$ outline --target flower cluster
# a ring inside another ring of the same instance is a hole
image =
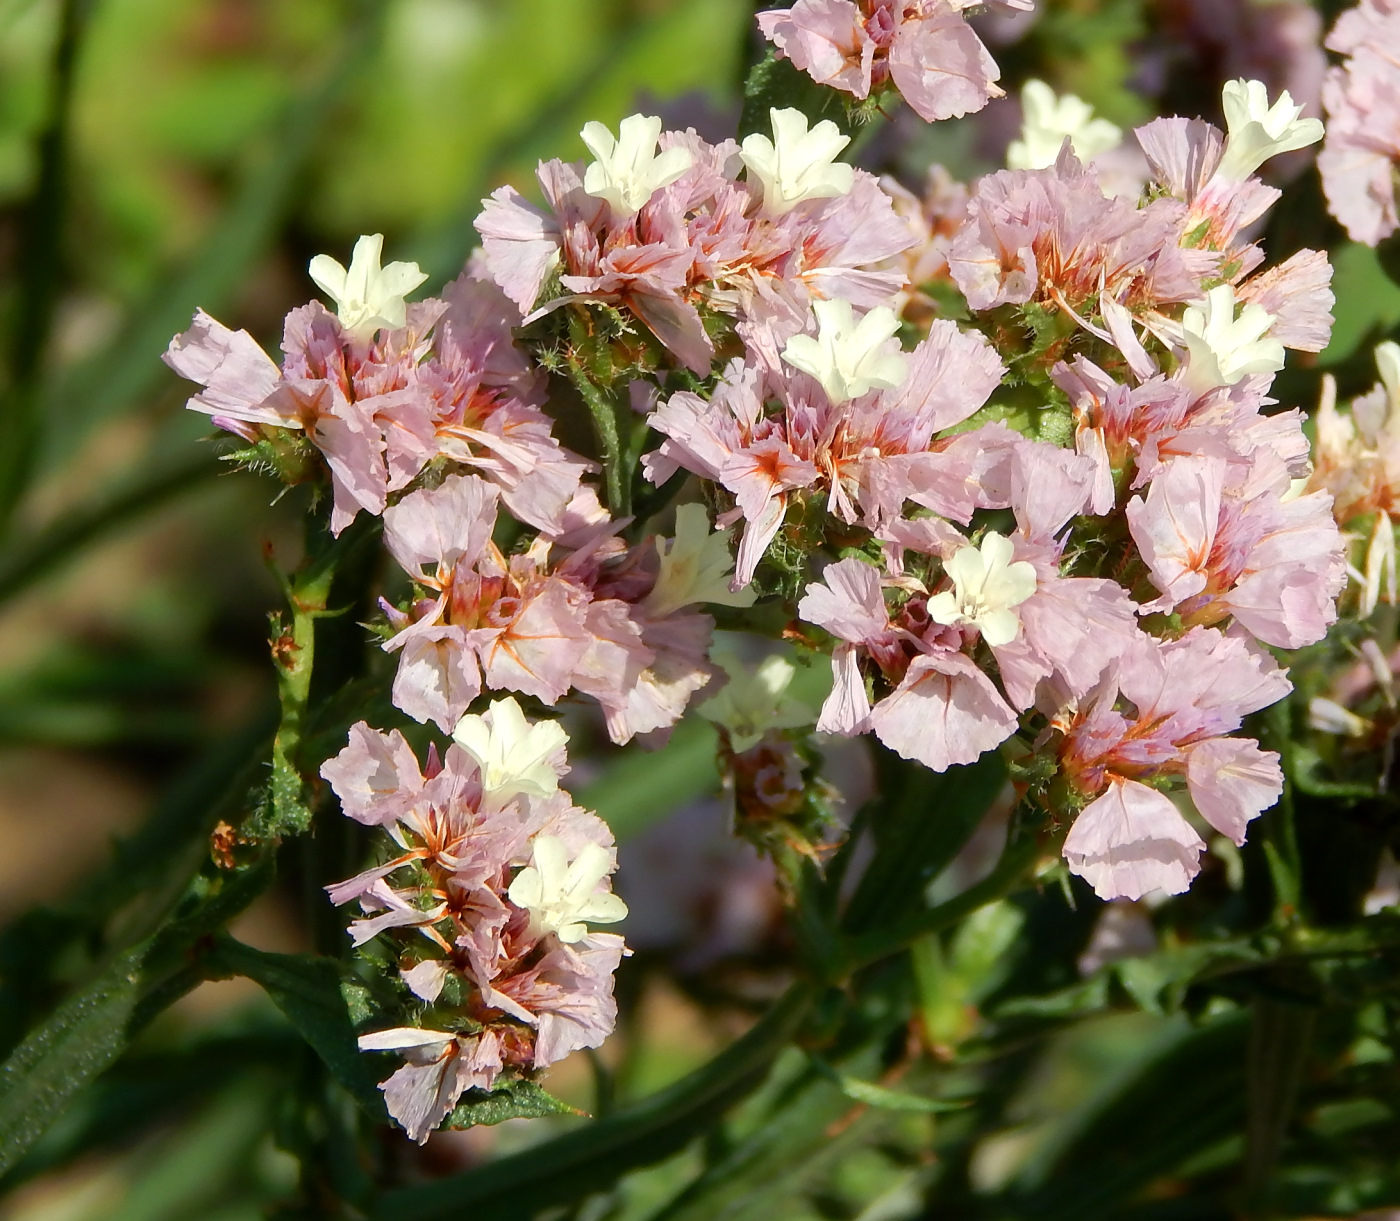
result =
[[[557,724],[529,724],[513,699],[494,701],[483,715],[463,717],[443,758],[432,752],[424,769],[401,734],[375,731],[361,721],[351,729],[349,745],[321,768],[349,818],[386,830],[397,850],[392,858],[327,890],[336,905],[358,901],[363,915],[349,926],[356,945],[388,932],[397,938],[399,973],[408,990],[426,1006],[420,1025],[380,1030],[360,1037],[361,1050],[399,1052],[407,1062],[381,1085],[389,1111],[420,1144],[468,1089],[492,1090],[504,1071],[529,1072],[553,1064],[574,1049],[599,1046],[616,1022],[611,977],[625,951],[621,936],[590,931],[589,924],[618,922],[627,910],[607,884],[616,860],[611,833],[600,818],[574,805],[557,784],[566,771],[565,736]]]
[[[707,376],[716,357],[712,331],[730,325],[748,348],[775,356],[787,340],[805,329],[812,302],[840,296],[861,309],[883,304],[903,286],[901,273],[877,266],[912,245],[914,239],[873,177],[835,160],[848,141],[829,120],[810,127],[800,111],[774,109],[771,135],[711,145],[692,132],[660,132],[660,119],[628,118],[615,150],[594,131],[592,148],[602,159],[588,166],[552,161],[541,164],[538,176],[548,207],[540,210],[509,186],[496,190],[475,223],[483,241],[480,267],[532,321],[576,302],[610,305],[628,311],[685,367]]]
[[[373,626],[397,665],[391,696],[399,712],[454,739],[421,766],[402,734],[355,725],[348,746],[322,769],[348,816],[385,831],[389,858],[330,892],[361,907],[352,938],[394,937],[401,980],[423,1010],[411,1024],[365,1035],[364,1048],[400,1051],[408,1062],[383,1084],[392,1114],[421,1141],[466,1091],[535,1072],[608,1034],[621,938],[588,930],[625,914],[605,882],[614,862],[609,830],[562,794],[564,731],[527,718],[507,691],[550,708],[574,692],[595,702],[613,742],[662,738],[695,701],[720,730],[720,767],[760,845],[812,851],[831,806],[805,731],[872,736],[894,753],[938,772],[1004,749],[1024,797],[1073,870],[1106,899],[1185,890],[1199,867],[1205,825],[1236,842],[1283,788],[1278,757],[1236,731],[1291,687],[1265,646],[1296,649],[1325,635],[1347,574],[1339,519],[1388,513],[1393,354],[1382,360],[1385,403],[1358,402],[1351,425],[1325,408],[1314,474],[1298,410],[1271,412],[1270,387],[1289,350],[1320,352],[1331,333],[1331,266],[1309,249],[1267,269],[1256,225],[1280,194],[1256,175],[1268,157],[1315,144],[1323,130],[1289,98],[1242,79],[1224,87],[1225,133],[1200,120],[1161,118],[1136,131],[1137,152],[1082,102],[1031,82],[1009,168],[964,185],[935,170],[924,200],[839,160],[850,141],[836,124],[773,108],[770,131],[715,144],[642,115],[580,133],[593,160],[539,166],[544,207],[502,186],[475,221],[483,246],[440,298],[405,302],[424,277],[412,264],[381,265],[381,239],[362,238],[347,269],[322,255],[308,269],[336,310],[312,302],[288,315],[280,367],[253,340],[200,313],[165,359],[204,390],[190,400],[289,482],[328,476],[336,533],[362,512],[382,518],[384,546],[412,587]],[[861,99],[891,84],[927,119],[973,111],[995,94],[996,65],[948,0],[803,0],[759,15],[759,27],[798,68]],[[786,694],[793,667],[776,656],[756,668],[710,653],[715,622],[706,607],[829,656],[833,684],[819,714]],[[555,439],[585,435],[565,413],[587,409],[598,448],[585,458]]]
[[[759,29],[781,55],[818,82],[863,100],[891,85],[920,117],[930,122],[975,112],[1003,93],[996,85],[1000,70],[962,13],[971,5],[952,0],[798,0],[789,8],[769,10],[758,15]],[[997,0],[999,8],[1030,11],[1033,0]]]
[[[1400,224],[1397,202],[1396,174],[1400,171],[1400,31],[1400,5],[1393,0],[1364,0],[1341,15],[1326,40],[1326,47],[1347,57],[1344,63],[1329,69],[1323,85],[1323,99],[1328,119],[1327,139],[1317,159],[1329,208],[1354,240],[1374,246],[1397,230]]]
[[[1396,568],[1395,515],[1400,503],[1400,346],[1389,340],[1377,346],[1374,356],[1381,382],[1353,402],[1345,415],[1336,408],[1336,384],[1329,374],[1324,379],[1323,397],[1315,417],[1315,465],[1308,487],[1329,491],[1336,522],[1354,539],[1365,543],[1360,566],[1352,568],[1360,585],[1360,617],[1369,617],[1383,596],[1390,605],[1396,602]]]

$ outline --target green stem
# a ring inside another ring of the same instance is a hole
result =
[[[945,902],[848,940],[846,950],[848,963],[851,969],[860,969],[906,949],[918,939],[952,926],[983,906],[996,900],[1016,889],[1040,855],[1041,845],[1036,837],[1027,837],[1007,845],[997,866],[987,877]]]
[[[375,526],[362,516],[283,586],[291,613],[291,626],[271,642],[281,714],[272,749],[270,792],[270,807],[254,819],[244,833],[255,839],[303,833],[310,828],[311,810],[306,796],[305,761],[300,757],[315,662],[315,637],[317,621],[335,612],[328,609],[332,586],[339,567],[349,554],[375,537]],[[308,532],[320,529],[314,521],[308,521]]]
[[[617,406],[613,398],[594,382],[572,356],[566,362],[569,379],[589,409],[605,472],[605,486],[609,509],[613,516],[625,516],[630,513],[631,471],[624,472],[624,454],[619,432]]]

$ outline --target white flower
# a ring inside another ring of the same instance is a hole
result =
[[[1248,374],[1278,372],[1285,364],[1284,348],[1279,340],[1266,336],[1274,318],[1258,303],[1246,304],[1236,319],[1234,288],[1229,285],[1221,285],[1209,290],[1204,305],[1187,306],[1181,321],[1188,353],[1186,383],[1194,392],[1201,393],[1214,387],[1234,385]]]
[[[693,162],[692,154],[683,147],[672,147],[658,154],[656,150],[662,127],[662,119],[653,116],[633,115],[622,120],[617,139],[603,123],[587,122],[580,134],[584,143],[597,159],[586,167],[583,187],[587,194],[606,201],[618,217],[630,216],[638,211],[656,191],[675,182],[689,170]]]
[[[569,863],[567,850],[562,840],[551,835],[537,835],[533,842],[532,864],[518,872],[507,893],[512,904],[530,912],[534,926],[541,931],[555,933],[563,943],[576,943],[588,932],[585,922],[614,923],[627,917],[627,907],[617,895],[599,889],[611,868],[610,853],[595,843],[586,844],[575,860]]]
[[[969,624],[976,626],[989,646],[1009,644],[1019,632],[1020,620],[1013,608],[1033,596],[1037,586],[1035,567],[1027,561],[1012,562],[1013,548],[1011,540],[990,530],[983,537],[980,548],[970,545],[961,548],[944,563],[944,571],[954,584],[954,590],[938,593],[928,599],[927,608],[930,619],[944,625]]]
[[[1323,122],[1314,118],[1300,118],[1302,107],[1295,104],[1286,89],[1271,108],[1265,83],[1256,80],[1237,79],[1226,83],[1221,93],[1228,132],[1224,153],[1213,177],[1227,181],[1242,182],[1255,172],[1263,162],[1278,154],[1306,147],[1322,139],[1324,132]]]
[[[656,583],[643,604],[644,611],[651,617],[662,618],[685,606],[701,602],[740,607],[751,606],[757,595],[750,589],[731,593],[730,582],[733,572],[733,561],[729,549],[730,530],[711,531],[704,506],[689,503],[677,509],[675,538],[668,541],[660,537],[655,540],[660,566]]]
[[[1388,340],[1377,345],[1374,351],[1374,358],[1382,384],[1385,389],[1392,413],[1400,413],[1400,344]]]
[[[1364,737],[1371,729],[1371,723],[1337,703],[1324,697],[1314,697],[1308,705],[1308,721],[1311,728],[1324,732],[1341,736]]]
[[[1065,138],[1069,136],[1075,156],[1084,162],[1119,145],[1122,140],[1122,130],[1107,120],[1094,117],[1092,107],[1073,94],[1057,96],[1044,81],[1030,79],[1023,88],[1021,95],[1023,119],[1020,139],[1013,141],[1007,149],[1007,166],[1012,169],[1027,170],[1046,168],[1055,164]]]
[[[741,144],[741,157],[750,174],[762,183],[764,212],[771,217],[780,217],[804,200],[832,198],[848,194],[854,183],[854,167],[834,160],[850,141],[831,120],[822,120],[809,130],[807,117],[800,110],[772,108],[770,114],[774,139],[755,133],[747,136]]]
[[[780,655],[771,655],[756,667],[717,645],[710,657],[723,667],[729,677],[727,685],[716,695],[698,707],[698,712],[703,718],[722,726],[729,732],[731,748],[738,753],[749,750],[771,729],[801,728],[815,723],[818,711],[805,702],[785,694],[797,670],[791,661]]]
[[[330,256],[323,254],[313,257],[308,266],[309,277],[335,302],[338,317],[347,331],[366,338],[379,328],[398,329],[405,325],[406,316],[405,297],[427,280],[427,275],[414,263],[397,261],[381,267],[383,235],[363,235],[357,240],[348,270]]]
[[[891,341],[899,329],[899,321],[892,310],[884,306],[877,307],[857,319],[849,301],[839,298],[814,301],[813,308],[818,324],[818,336],[798,335],[788,341],[781,355],[785,362],[815,378],[822,386],[833,406],[859,397],[873,388],[891,389],[900,385],[907,374],[906,357]]]
[[[466,714],[460,719],[453,733],[454,740],[478,763],[484,792],[501,802],[519,794],[547,797],[557,789],[560,776],[568,770],[564,760],[568,735],[555,721],[529,722],[514,699],[509,697],[491,703],[485,715]]]

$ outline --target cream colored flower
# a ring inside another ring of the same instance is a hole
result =
[[[834,406],[858,397],[875,388],[891,389],[900,385],[907,374],[907,357],[891,341],[898,332],[899,322],[893,311],[882,305],[857,318],[849,301],[838,298],[817,301],[812,305],[818,324],[818,335],[796,335],[788,341],[781,355],[785,362],[817,379]]]
[[[1288,91],[1284,90],[1273,105],[1269,105],[1267,88],[1262,81],[1238,79],[1226,82],[1221,93],[1228,132],[1224,153],[1213,177],[1227,181],[1243,181],[1251,175],[1268,159],[1278,154],[1306,147],[1322,139],[1325,128],[1317,118],[1300,118],[1302,107],[1294,103]]]
[[[687,149],[677,146],[658,153],[657,146],[662,128],[662,119],[653,116],[633,115],[622,120],[617,138],[603,123],[591,122],[582,128],[581,139],[597,159],[585,169],[584,189],[587,194],[605,200],[617,216],[628,216],[638,211],[656,191],[675,182],[691,168],[694,159]]]
[[[1249,374],[1278,372],[1285,364],[1283,343],[1267,334],[1275,319],[1258,303],[1247,303],[1236,318],[1236,301],[1233,287],[1225,283],[1208,291],[1205,304],[1188,306],[1181,318],[1187,352],[1186,383],[1194,392],[1200,393],[1216,387],[1233,385]]]
[[[329,255],[316,255],[307,266],[310,278],[335,302],[338,317],[347,331],[368,338],[379,328],[396,329],[405,326],[406,312],[405,298],[428,278],[416,263],[395,261],[381,268],[383,235],[362,235],[356,243],[348,270]]]
[[[610,854],[597,844],[588,843],[571,863],[563,840],[549,835],[538,835],[533,842],[532,863],[517,874],[508,891],[509,902],[530,912],[533,925],[540,931],[554,933],[564,943],[576,943],[587,934],[587,923],[614,923],[627,917],[627,905],[617,896],[600,888],[610,871]]]
[[[501,802],[520,793],[546,798],[558,788],[559,779],[568,769],[564,761],[568,735],[556,721],[529,722],[514,699],[509,697],[492,703],[484,715],[467,714],[460,719],[453,733],[454,740],[478,763],[483,791]]]
[[[807,117],[798,109],[770,109],[773,139],[758,133],[747,136],[741,145],[741,157],[751,176],[762,184],[764,213],[773,217],[782,216],[804,200],[840,197],[848,193],[854,184],[854,167],[834,160],[850,141],[830,120],[822,120],[809,130]]]
[[[687,503],[676,510],[676,535],[669,541],[659,537],[655,540],[660,566],[656,584],[643,603],[644,612],[655,618],[662,618],[687,605],[704,602],[744,608],[753,604],[756,595],[750,588],[732,593],[730,586],[734,564],[729,548],[730,530],[711,531],[704,506]]]
[[[1096,118],[1090,105],[1071,93],[1057,96],[1045,82],[1031,79],[1023,86],[1021,97],[1023,118],[1020,138],[1011,143],[1007,151],[1007,168],[1025,170],[1047,168],[1055,163],[1066,137],[1070,138],[1073,151],[1080,160],[1086,162],[1098,154],[1116,148],[1122,141],[1122,130],[1103,118]]]
[[[954,590],[937,593],[928,599],[927,608],[930,619],[944,625],[968,624],[976,627],[990,646],[1008,645],[1019,633],[1020,618],[1013,608],[1034,595],[1037,585],[1035,567],[1027,561],[1012,561],[1013,547],[1010,539],[991,530],[984,535],[980,547],[970,545],[960,548],[944,565],[945,572],[954,585]]]

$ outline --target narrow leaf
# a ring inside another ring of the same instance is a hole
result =
[[[359,1051],[344,984],[356,982],[335,959],[305,955],[288,955],[262,951],[224,936],[206,959],[206,973],[215,978],[231,975],[247,977],[263,988],[280,1011],[322,1059],[334,1077],[374,1118],[385,1120],[385,1109],[368,1059]]]
[[[542,1118],[562,1115],[581,1116],[586,1114],[553,1096],[533,1081],[520,1080],[493,1091],[470,1090],[448,1116],[446,1126],[453,1129],[463,1129],[481,1125],[491,1126],[515,1118]]]

